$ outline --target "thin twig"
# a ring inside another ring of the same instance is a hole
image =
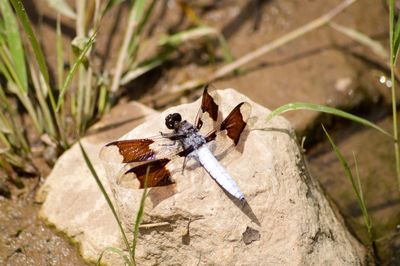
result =
[[[131,38],[137,25],[137,21],[133,20],[132,20],[130,24],[131,25],[128,25],[126,34],[123,42],[121,48],[117,61],[115,70],[111,87],[111,91],[114,92],[118,89],[124,65],[124,61],[126,57],[127,52]]]
[[[157,227],[161,227],[170,225],[170,223],[168,222],[160,222],[158,223],[144,224],[140,224],[139,227],[141,229],[149,229]]]
[[[395,5],[393,0],[389,1],[389,17],[390,39],[390,56],[391,78],[391,87],[392,105],[393,127],[394,147],[396,167],[396,173],[398,184],[398,188],[400,192],[400,150],[398,129],[397,112],[397,102],[395,85],[395,75],[397,51],[395,51],[395,38],[394,34],[395,28],[395,17],[394,13]]]

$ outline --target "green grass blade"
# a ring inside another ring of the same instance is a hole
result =
[[[124,260],[125,264],[125,265],[132,266],[134,265],[129,259],[128,255],[127,257],[123,250],[113,247],[108,247],[102,251],[97,261],[98,262],[95,264],[100,266],[101,264],[102,257],[104,256],[105,252],[109,251],[118,255]]]
[[[21,90],[17,89],[19,88],[14,82],[10,81],[9,81],[7,85],[8,85],[8,90],[13,93],[17,95],[18,98],[22,104],[25,108],[31,118],[34,125],[38,133],[41,134],[43,133],[43,126],[40,122],[38,116],[37,110],[34,106],[34,104],[28,96],[28,94],[22,93],[21,94]]]
[[[6,137],[4,133],[2,132],[6,132],[1,129],[0,130],[0,143],[2,143],[1,147],[3,147],[0,150],[0,154],[3,153],[4,153],[11,149],[11,145],[9,141]]]
[[[397,59],[398,51],[399,47],[396,48],[396,39],[400,39],[399,38],[400,33],[398,32],[400,29],[399,24],[399,20],[396,27],[395,24],[395,7],[394,0],[389,0],[389,17],[390,51],[390,59],[391,81],[391,91],[392,109],[393,131],[394,144],[394,148],[396,167],[396,172],[399,192],[400,190],[400,146],[398,140],[399,140],[398,133],[397,109],[396,92],[395,85],[396,87],[395,74],[395,66]]]
[[[9,121],[5,116],[2,109],[2,112],[0,112],[0,132],[7,134],[9,134],[13,133],[12,126],[11,126]],[[9,146],[8,147],[9,149]]]
[[[29,43],[31,46],[35,56],[37,64],[46,84],[49,84],[49,74],[46,63],[44,55],[39,43],[35,36],[25,9],[21,0],[10,0],[10,1],[16,12],[18,18],[28,38]],[[54,112],[55,114],[55,102],[51,91],[49,89],[48,94]],[[56,118],[57,122],[59,120]],[[49,87],[49,85],[46,86]],[[57,114],[54,115],[57,116]]]
[[[5,23],[4,19],[1,19],[0,22],[0,38],[4,37],[1,35],[4,35],[5,29]]]
[[[125,233],[121,222],[115,209],[113,204],[104,187],[87,154],[79,139],[79,141],[78,142],[83,156],[86,163],[90,171],[96,182],[104,197],[113,214],[113,215],[116,220],[118,225],[125,245],[128,250],[130,250],[130,246],[127,237]]]
[[[148,182],[148,177],[150,169],[151,166],[147,166],[146,173],[144,183],[144,187],[140,203],[140,206],[138,210],[135,223],[134,230],[132,245],[131,250],[132,254],[131,256],[135,263],[135,253],[138,236],[139,231],[139,227],[142,220],[144,210],[145,200],[147,196],[147,192],[148,186],[147,188]]]
[[[44,93],[50,89],[46,87],[47,85],[44,81],[42,76],[40,72],[36,72],[34,65],[29,63],[29,67],[30,73],[31,78],[37,101],[38,101],[40,109],[42,112],[44,121],[43,125],[45,130],[49,134],[52,139],[57,139],[57,135],[54,121],[50,111],[49,106],[45,98],[46,93]]]
[[[4,148],[5,146],[6,150],[7,150],[11,148],[11,144],[4,134],[10,135],[10,134],[14,135],[13,132],[12,122],[6,117],[6,113],[9,108],[10,105],[8,100],[1,86],[0,87],[0,140],[3,144],[4,145],[0,145],[0,147]]]
[[[396,24],[395,19],[395,5],[394,0],[390,0],[389,3],[389,23],[390,39],[391,59],[391,64],[395,65],[397,60],[397,56],[399,51],[400,39],[400,16],[398,19]]]
[[[351,183],[353,190],[356,195],[357,201],[360,208],[362,212],[366,227],[367,228],[370,239],[372,242],[371,235],[371,227],[372,225],[371,220],[366,207],[361,188],[361,185],[358,189],[354,180],[351,169],[347,161],[334,142],[331,137],[328,133],[323,125],[322,126],[322,127],[338,159],[344,170],[345,174],[347,178]]]
[[[361,202],[360,202],[363,214],[365,224],[367,228],[368,233],[371,239],[372,239],[372,222],[370,217],[368,214],[367,208],[365,202],[364,194],[363,192],[359,174],[357,161],[356,158],[354,151],[353,153],[353,157],[355,164],[355,168],[357,181],[357,185],[360,196]]]
[[[97,106],[98,108],[98,115],[103,115],[108,107],[108,102],[109,104],[108,97],[108,92],[107,87],[105,84],[101,84],[99,87],[100,91],[99,93]]]
[[[101,9],[102,10],[101,13],[101,17],[102,17],[115,5],[122,3],[125,0],[108,0],[108,1],[104,3]]]
[[[7,152],[0,150],[0,155],[2,155],[6,161],[7,162],[12,165],[24,170],[26,169],[27,165],[27,159],[19,156],[17,154],[13,152]]]
[[[314,111],[331,114],[340,117],[356,122],[363,125],[377,130],[378,131],[391,138],[393,138],[391,134],[375,124],[367,120],[349,113],[338,109],[322,105],[310,103],[298,102],[294,102],[292,103],[286,104],[277,108],[270,113],[267,117],[267,121],[278,115],[282,114],[289,111],[298,110],[309,110]]]
[[[13,80],[13,79],[12,75],[8,69],[7,58],[4,58],[4,53],[2,48],[1,39],[0,40],[0,59],[2,59],[5,61],[0,60],[0,72],[4,77],[7,81]]]
[[[11,104],[10,103],[8,98],[7,97],[3,88],[0,83],[0,106],[1,108],[8,109]]]
[[[399,17],[396,24],[395,28],[393,48],[394,64],[398,63],[397,62],[399,52],[400,42],[400,17]]]
[[[400,36],[400,17],[398,17],[396,25],[394,27],[394,40],[398,39]]]
[[[223,54],[223,56],[225,63],[229,63],[233,62],[233,57],[226,40],[224,36],[222,34],[218,34],[218,38]]]
[[[19,151],[26,154],[30,152],[30,147],[27,140],[22,128],[16,123],[14,119],[19,116],[14,112],[13,105],[11,105],[1,85],[0,88],[0,110],[1,114],[0,115],[0,119],[4,124],[6,131],[2,131],[17,141],[11,144]],[[9,145],[8,148],[12,148]],[[7,143],[10,139],[9,137]],[[3,139],[4,141],[5,135]]]
[[[93,44],[96,36],[96,31],[89,39],[88,41],[83,48],[78,58],[71,68],[68,74],[67,75],[59,95],[56,110],[58,111],[60,107],[64,100],[64,96],[70,84],[75,73],[79,66],[83,63],[86,58],[86,54]]]
[[[0,58],[3,60],[0,60],[1,66],[1,71],[5,76],[8,82],[12,82],[17,85],[16,86],[16,90],[17,89],[14,93],[20,95],[27,95],[27,91],[24,88],[24,86],[18,76],[17,69],[14,67],[10,53],[10,52],[3,42],[0,45]]]
[[[7,39],[8,46],[11,56],[13,62],[13,66],[20,83],[22,91],[27,94],[28,88],[28,81],[25,60],[24,52],[21,39],[19,32],[18,24],[11,7],[8,1],[0,1],[0,8],[4,21],[4,27]]]
[[[18,156],[27,156],[30,152],[30,146],[22,129],[19,125],[21,123],[16,123],[11,114],[10,110],[0,110],[0,150],[4,149],[8,154]],[[22,167],[24,162],[22,159]]]
[[[130,21],[135,21],[136,23],[140,22],[143,15],[143,13],[146,1],[142,0],[136,0],[130,17]]]
[[[93,69],[89,68],[86,75],[85,84],[84,86],[85,90],[84,109],[83,107],[84,115],[84,121],[82,130],[83,132],[92,118],[94,113],[94,109],[95,97],[94,95],[96,95],[95,88],[97,92],[97,87],[92,85],[93,75]]]
[[[27,34],[29,42],[35,55],[39,68],[47,84],[49,84],[49,75],[45,59],[43,53],[43,52],[34,34],[28,17],[22,2],[21,0],[10,0],[23,27],[26,34]]]

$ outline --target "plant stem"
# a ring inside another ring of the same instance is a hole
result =
[[[392,60],[391,67],[391,85],[392,103],[393,123],[393,129],[394,147],[395,157],[396,169],[398,188],[400,192],[400,160],[399,145],[398,138],[397,117],[397,108],[396,95],[395,88],[394,67],[394,63]]]
[[[395,86],[395,68],[397,60],[396,59],[398,47],[396,48],[395,42],[397,38],[395,32],[396,25],[395,24],[395,7],[394,0],[389,0],[389,28],[390,34],[389,32],[390,46],[390,58],[391,82],[392,109],[393,123],[393,130],[394,148],[395,156],[396,170],[398,186],[400,192],[400,159],[398,138],[397,115],[397,106]]]

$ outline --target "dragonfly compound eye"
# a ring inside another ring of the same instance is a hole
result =
[[[182,118],[180,114],[178,113],[172,113],[174,114],[169,114],[165,119],[165,123],[168,129],[173,129],[175,128],[175,124],[181,122],[182,120]]]

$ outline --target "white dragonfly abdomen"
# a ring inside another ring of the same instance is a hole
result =
[[[228,192],[232,195],[243,202],[244,198],[243,194],[234,180],[218,161],[206,145],[202,145],[197,151],[198,159],[200,163],[214,180]]]

